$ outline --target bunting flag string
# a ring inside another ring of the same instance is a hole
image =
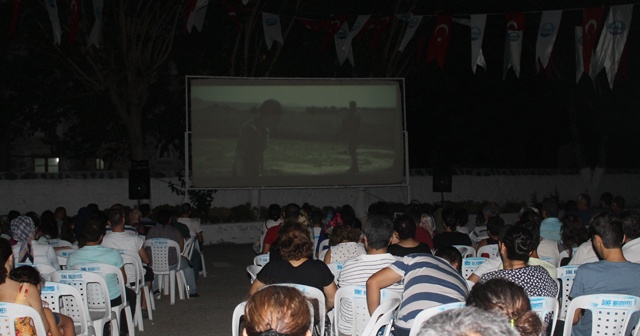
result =
[[[103,20],[102,16],[103,6],[103,0],[93,0],[93,5],[95,21],[91,32],[88,41],[89,46],[93,45],[97,47],[101,47],[102,43],[102,32]]]
[[[420,24],[423,17],[422,15],[404,14],[406,15],[399,15],[398,17],[399,19],[407,22],[407,27],[403,38],[400,45],[399,50],[402,52],[410,40],[411,40]]]
[[[471,15],[470,18],[471,52],[471,67],[474,74],[478,65],[486,69],[486,62],[483,55],[482,48],[487,15],[485,14],[478,15]]]
[[[282,46],[284,43],[283,38],[281,30],[281,25],[280,20],[278,15],[264,12],[262,14],[262,19],[265,42],[267,44],[267,48],[270,50],[274,41],[279,42]]]
[[[209,0],[190,0],[187,6],[186,12],[187,12],[186,28],[188,33],[190,33],[194,26],[198,31],[202,32],[202,29],[208,6]]]
[[[562,10],[556,10],[554,11],[546,11],[542,13],[538,34],[536,46],[536,65],[537,69],[540,61],[542,68],[546,69],[550,58],[557,35],[562,15]]]
[[[452,21],[452,16],[448,15],[441,15],[436,22],[435,26],[430,39],[426,61],[428,63],[435,60],[440,68],[443,69],[449,44]]]
[[[11,37],[15,35],[17,30],[17,28],[21,14],[22,14],[22,0],[13,0],[12,3],[12,17],[9,29],[9,37]]]
[[[583,51],[583,27],[578,25],[575,29],[575,49],[576,71],[576,83],[578,83],[583,73],[584,68]]]
[[[524,27],[524,17],[523,13],[505,13],[507,33],[506,31],[504,54],[504,66],[503,79],[506,78],[507,72],[509,68],[513,68],[516,75],[519,79],[520,71],[520,64],[522,44],[522,39]]]
[[[71,21],[70,26],[68,41],[68,45],[72,45],[76,42],[79,26],[80,12],[81,0],[70,0]]]

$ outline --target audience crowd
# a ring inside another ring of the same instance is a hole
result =
[[[392,335],[407,336],[413,327],[420,328],[419,335],[546,335],[551,327],[549,315],[540,319],[530,306],[530,297],[562,298],[556,268],[566,265],[578,266],[570,294],[571,299],[590,294],[626,294],[640,297],[640,289],[635,282],[640,273],[640,212],[626,210],[624,198],[604,192],[597,207],[592,207],[589,195],[583,194],[561,207],[557,199],[549,198],[520,210],[516,221],[502,219],[498,204],[488,203],[471,222],[467,210],[411,202],[402,213],[392,212],[385,202],[372,203],[364,217],[358,217],[350,204],[330,209],[320,209],[307,204],[271,205],[259,239],[253,247],[256,254],[269,254],[269,262],[262,267],[251,286],[246,306],[244,335],[310,335],[317,332],[319,318],[337,306],[340,311],[337,329],[340,335],[354,335],[354,307],[349,303],[335,302],[336,290],[346,286],[362,286],[366,291],[367,309],[371,315],[381,303],[381,290],[386,289],[402,298],[393,322]],[[164,238],[175,241],[182,251],[188,240],[198,245],[204,242],[200,221],[192,217],[191,205],[185,203],[176,214],[164,209],[153,215],[147,203],[130,211],[118,203],[103,212],[94,204],[88,204],[70,218],[63,207],[41,213],[9,211],[0,242],[0,260],[6,266],[0,272],[1,301],[24,303],[37,309],[51,335],[72,335],[69,318],[44,309],[38,298],[38,278],[27,268],[20,270],[15,266],[44,265],[60,270],[56,253],[61,246],[53,243],[63,241],[76,250],[68,255],[67,267],[90,263],[106,263],[120,268],[126,281],[132,281],[135,271],[125,266],[118,250],[138,255],[146,266],[144,279],[154,290],[158,289],[153,275],[151,250],[145,248],[145,239]],[[202,269],[199,252],[189,260],[178,250],[168,256],[172,264],[180,263],[191,297],[198,297],[198,275]],[[465,255],[459,251],[466,246],[476,249],[491,247],[496,252],[477,254],[487,260],[463,278],[462,267]],[[317,288],[325,297],[325,311],[318,311],[318,303],[308,303],[297,289],[270,285],[292,283]],[[589,310],[577,309],[573,321],[572,335],[590,335],[592,315]],[[462,301],[467,307],[448,310],[414,327],[415,317],[425,309]],[[135,292],[121,293],[114,279],[106,277],[111,304],[119,304],[123,299],[135,306]],[[627,334],[639,323],[637,313],[631,317]],[[560,322],[555,334],[563,334]],[[127,332],[124,323],[120,332]]]

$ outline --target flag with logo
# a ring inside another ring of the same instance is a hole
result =
[[[187,8],[187,18],[186,27],[189,34],[194,26],[201,32],[205,19],[208,6],[209,0],[191,0]]]
[[[478,65],[486,69],[486,62],[484,58],[482,50],[482,46],[486,22],[487,14],[481,14],[477,15],[471,15],[470,18],[471,49],[471,67],[474,74]]]
[[[537,68],[538,68],[538,59],[543,68],[547,68],[549,61],[557,35],[562,15],[562,10],[555,10],[553,11],[546,11],[542,13],[536,46],[536,55],[535,59]]]
[[[56,44],[60,45],[61,41],[61,27],[58,13],[57,4],[56,0],[46,0],[45,3],[49,16],[52,25],[53,37]]]
[[[603,7],[594,7],[592,8],[586,8],[583,10],[582,35],[582,49],[583,69],[584,73],[589,74],[590,70],[591,61],[597,37],[602,27],[602,23],[604,11]]]
[[[347,58],[354,66],[354,60],[352,46],[352,41],[364,26],[369,19],[370,15],[359,15],[356,19],[351,28],[346,20],[342,22],[340,29],[334,34],[334,42],[336,47],[336,51],[340,66]]]
[[[99,48],[102,44],[102,38],[103,16],[102,18],[103,10],[103,0],[93,0],[93,9],[95,20],[90,35],[88,39],[88,44],[89,46],[93,45]]]
[[[418,28],[423,17],[422,15],[404,14],[406,15],[399,15],[398,17],[399,19],[407,22],[407,27],[399,48],[398,50],[402,52],[408,43],[413,37],[417,29]]]
[[[504,68],[503,79],[506,78],[506,75],[509,68],[513,68],[516,75],[519,79],[520,69],[520,64],[522,44],[522,40],[524,25],[524,15],[521,13],[510,13],[506,14],[505,13],[507,33],[506,31],[504,58]]]
[[[591,77],[593,80],[604,67],[606,71],[610,88],[612,88],[613,84],[618,68],[621,56],[623,52],[632,18],[633,5],[621,5],[619,6],[612,6],[605,22],[600,37],[593,59],[593,63],[591,69]]]
[[[440,15],[437,20],[429,42],[426,60],[428,64],[435,59],[438,65],[442,69],[444,66],[449,44],[452,21],[452,16],[448,15]]]
[[[582,50],[583,38],[583,27],[578,25],[575,29],[575,48],[576,70],[576,83],[578,83],[583,73],[583,54]]]
[[[272,45],[274,41],[278,41],[283,46],[283,38],[281,30],[281,26],[279,16],[275,14],[263,12],[262,17],[263,28],[265,40],[268,49],[271,49]]]

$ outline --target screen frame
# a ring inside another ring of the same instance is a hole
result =
[[[275,190],[298,189],[332,189],[341,188],[400,187],[405,187],[409,192],[409,162],[408,139],[406,112],[405,78],[303,78],[281,77],[240,77],[218,76],[206,76],[186,75],[185,80],[185,116],[186,120],[185,125],[185,166],[184,170],[185,182],[185,190],[203,191],[206,190]],[[193,187],[191,175],[192,150],[191,141],[192,132],[191,127],[191,94],[192,80],[201,80],[208,79],[234,81],[293,81],[302,81],[306,82],[317,81],[324,83],[335,81],[336,82],[365,82],[386,81],[397,82],[399,86],[400,98],[400,110],[402,114],[402,123],[401,128],[403,145],[404,169],[404,174],[400,183],[381,184],[333,185],[286,186],[258,186],[236,187]]]

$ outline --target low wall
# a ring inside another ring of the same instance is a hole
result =
[[[255,222],[251,223],[232,223],[210,224],[202,225],[204,241],[204,245],[208,245],[225,243],[242,244],[248,244],[253,243],[259,240],[261,235],[260,229],[263,223],[261,222]]]
[[[539,202],[546,196],[557,195],[563,200],[575,199],[576,195],[590,189],[592,198],[596,204],[601,192],[606,191],[625,197],[628,207],[638,207],[640,203],[640,172],[620,172],[603,174],[596,187],[585,187],[585,177],[579,174],[552,174],[548,171],[504,171],[476,170],[459,172],[453,176],[453,193],[444,193],[444,199],[452,201],[493,201],[501,204],[514,201],[530,201],[534,195]],[[75,214],[79,208],[93,202],[104,208],[116,203],[134,206],[137,202],[128,199],[128,178],[117,175],[100,178],[84,175],[84,178],[62,178],[0,179],[0,215],[11,210],[40,212],[60,206],[65,206],[70,215]],[[381,200],[408,203],[412,198],[425,202],[440,202],[441,194],[432,192],[432,177],[428,175],[410,177],[409,187],[343,187],[315,189],[308,188],[252,190],[219,190],[215,195],[213,206],[230,207],[249,202],[255,205],[267,206],[272,203],[285,204],[293,202],[301,204],[305,202],[319,206],[351,204],[360,216],[364,214],[369,204]],[[173,205],[188,202],[188,198],[174,194],[168,186],[169,182],[178,183],[176,178],[153,178],[151,182],[151,199],[142,201],[155,206],[165,204]]]

